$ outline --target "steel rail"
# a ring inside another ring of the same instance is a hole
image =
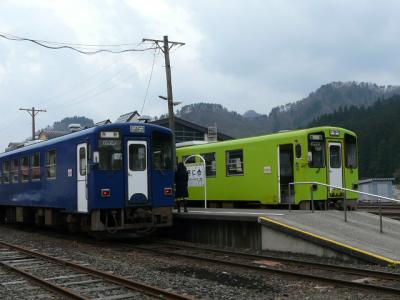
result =
[[[265,255],[258,255],[254,254],[235,251],[231,251],[219,249],[215,249],[206,247],[200,247],[188,245],[181,245],[172,243],[164,242],[152,242],[158,244],[177,247],[199,250],[201,250],[218,253],[230,255],[235,255],[243,257],[247,257],[255,259],[265,259],[273,261],[303,265],[305,264],[317,268],[324,270],[342,271],[349,274],[367,276],[371,276],[383,279],[396,280],[400,281],[400,274],[398,273],[388,272],[351,267],[315,262],[304,260],[287,258]]]
[[[308,279],[320,281],[330,283],[334,283],[343,286],[356,287],[378,291],[385,291],[391,293],[400,294],[400,289],[389,287],[350,281],[322,276],[309,274],[307,273],[291,271],[273,268],[266,266],[258,266],[242,263],[216,259],[212,258],[194,255],[184,254],[149,248],[137,246],[132,246],[132,248],[150,252],[157,253],[163,255],[169,256],[173,255],[185,258],[204,261],[208,262],[236,267],[244,268],[252,270],[272,273],[276,273],[288,276],[292,276],[297,277],[303,279]]]
[[[58,294],[62,296],[68,297],[68,299],[87,300],[91,299],[86,297],[74,292],[73,290],[56,285],[40,278],[34,275],[20,269],[14,267],[6,263],[2,262],[0,262],[1,265],[11,270],[20,274],[35,282],[47,290]]]
[[[129,289],[132,289],[151,296],[163,299],[178,300],[191,300],[195,298],[182,295],[159,288],[155,287],[149,285],[135,280],[127,279],[123,277],[113,274],[98,270],[85,266],[80,265],[66,260],[54,257],[38,252],[30,250],[20,246],[14,245],[0,240],[0,245],[2,245],[11,248],[28,255],[52,261],[62,265],[70,267],[77,270],[85,272],[102,279],[106,279],[107,281],[112,282],[125,287]]]

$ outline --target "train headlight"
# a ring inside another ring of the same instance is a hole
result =
[[[101,189],[101,197],[105,198],[110,197],[111,193],[110,189]]]
[[[171,196],[173,193],[173,189],[170,187],[166,187],[168,188],[164,188],[164,195],[167,196]]]

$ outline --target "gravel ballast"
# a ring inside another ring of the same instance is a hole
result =
[[[397,299],[396,295],[378,293],[370,290],[352,289],[306,280],[269,273],[264,273],[232,267],[207,263],[176,257],[168,257],[131,249],[111,240],[99,242],[92,238],[69,235],[57,232],[13,226],[2,226],[0,228],[0,239],[18,245],[63,258],[86,263],[91,267],[110,272],[147,283],[155,286],[202,299],[342,299]],[[0,294],[3,299],[12,299],[14,295],[7,295],[14,292],[0,285]],[[133,244],[143,244],[144,240],[128,240]],[[8,271],[4,269],[0,269],[1,274]],[[382,267],[376,266],[381,271]]]

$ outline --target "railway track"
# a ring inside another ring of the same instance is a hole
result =
[[[379,205],[375,203],[359,203],[357,209],[358,211],[362,211],[367,212],[378,215],[379,214],[379,210],[381,210],[382,216],[397,220],[400,220],[400,204],[382,203],[381,208],[379,208]]]
[[[51,256],[1,241],[0,242],[0,266],[12,270],[45,289],[69,299],[150,299],[154,298],[169,299],[193,299],[193,298],[181,295],[137,281],[94,269],[83,264]]]
[[[264,272],[275,273],[288,276],[293,276],[302,279],[307,279],[334,285],[339,286],[374,290],[380,292],[385,292],[393,294],[400,294],[400,274],[366,269],[327,264],[294,259],[290,259],[271,256],[249,254],[241,252],[231,251],[202,247],[191,246],[165,242],[156,242],[143,246],[129,246],[135,249],[152,252],[162,255],[179,257],[212,263]]]

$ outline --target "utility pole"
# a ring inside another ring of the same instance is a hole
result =
[[[46,110],[42,109],[35,109],[35,107],[33,107],[30,109],[20,108],[19,110],[25,111],[29,113],[31,115],[32,119],[32,140],[35,140],[35,116],[40,112],[46,112]]]
[[[173,166],[175,170],[176,161],[175,148],[176,148],[175,139],[175,130],[174,115],[174,111],[173,107],[174,105],[173,98],[172,85],[171,70],[169,52],[172,47],[178,45],[182,46],[186,44],[182,42],[174,42],[168,40],[168,36],[163,36],[163,40],[149,39],[144,38],[142,41],[144,42],[148,41],[149,42],[154,42],[160,50],[164,53],[165,61],[167,88],[168,113],[169,119],[169,127],[173,134],[173,152],[172,154]],[[163,46],[160,46],[160,43],[163,43]]]

